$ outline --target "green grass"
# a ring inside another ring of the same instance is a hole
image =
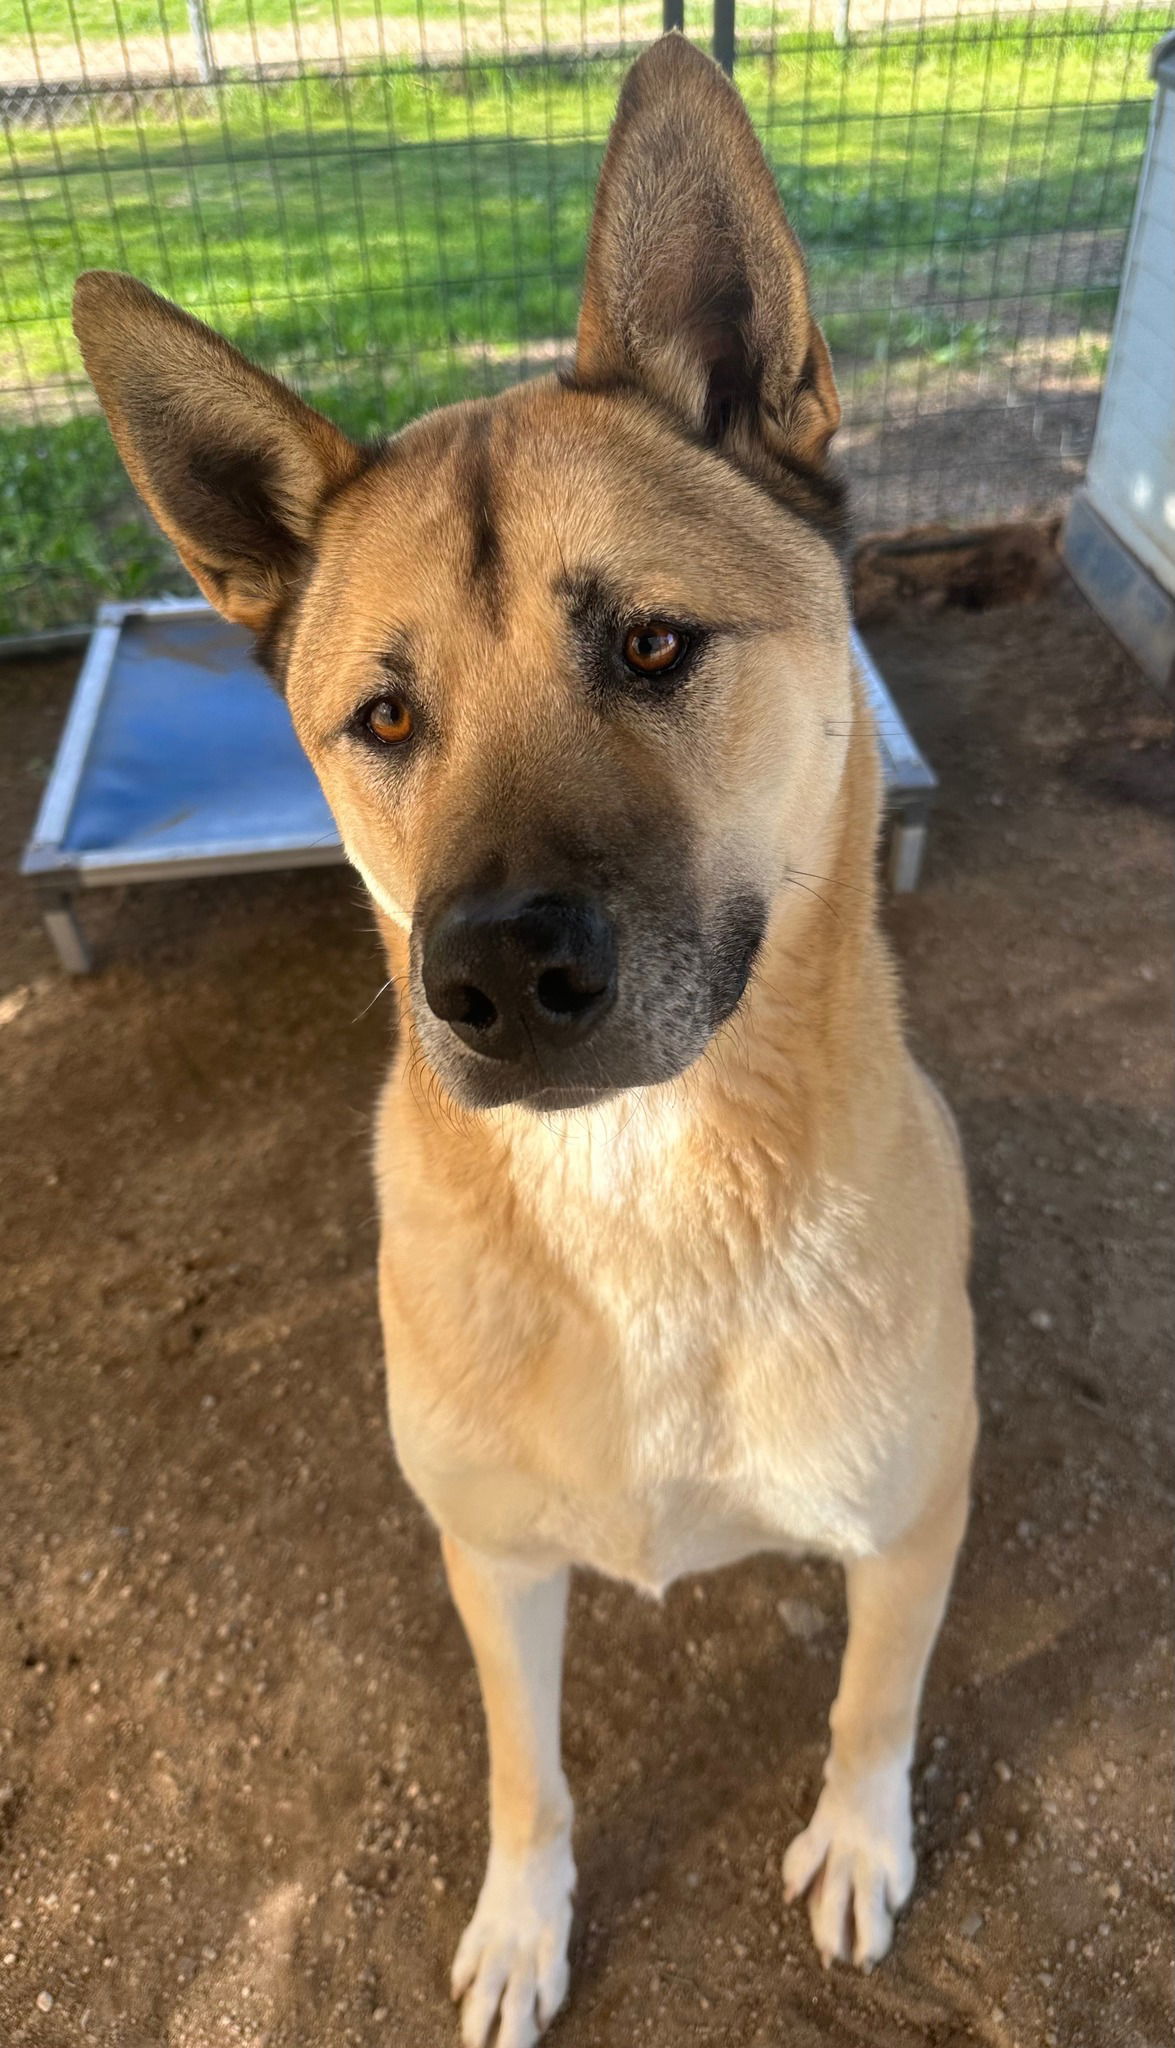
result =
[[[72,42],[78,37],[100,40],[187,33],[189,25],[185,0],[0,0],[0,41],[25,39],[31,19],[38,42]],[[381,18],[385,25],[402,24],[416,37],[420,14],[411,0],[327,0],[206,0],[205,16],[214,37],[218,30],[290,28],[294,20],[300,26],[333,24],[335,20]],[[501,28],[504,0],[427,0],[422,10],[427,22],[465,23],[470,31]],[[576,22],[570,40],[579,41],[579,19],[585,18],[588,39],[619,41],[620,6],[589,4],[583,18],[577,0],[558,11]],[[525,11],[516,4],[505,9],[512,40],[527,40],[520,30],[529,15],[530,28],[538,27],[540,7],[532,3]],[[750,26],[766,26],[772,13],[768,6],[747,8]],[[652,10],[646,3],[643,11],[645,28]],[[700,17],[701,9],[694,5],[689,14]]]
[[[518,354],[572,332],[591,190],[622,67],[604,62],[546,73],[490,67],[426,81],[404,69],[351,82],[228,87],[179,118],[117,119],[100,111],[57,131],[10,130],[11,164],[0,197],[0,633],[88,615],[97,599],[183,585],[173,557],[139,514],[83,384],[67,318],[75,272],[97,264],[129,269],[201,314],[361,434],[393,429],[423,407],[514,379]],[[1166,16],[1153,9],[1098,37],[1086,17],[941,31],[873,40],[846,58],[825,38],[784,40],[775,65],[747,57],[738,77],[812,262],[814,291],[842,378],[859,394],[907,369],[949,376],[1000,356],[1021,328],[1034,274],[1024,252],[1120,233],[1128,222],[1147,119],[1146,54]],[[1085,289],[1078,270],[1057,298],[1058,318],[1084,364],[1097,363],[1113,299],[1101,274]]]
[[[30,17],[38,42],[71,42],[78,38],[104,41],[135,37],[186,34],[190,26],[185,0],[0,0],[0,40],[20,40],[28,35]],[[290,27],[292,21],[302,24],[332,23],[336,13],[335,0],[207,0],[205,15],[213,34],[219,29]],[[343,19],[382,16],[385,21],[400,19],[416,23],[416,11],[412,4],[388,5],[385,0],[338,0],[337,12]],[[453,17],[463,10],[471,19],[494,18],[500,11],[494,0],[428,0],[428,17]]]

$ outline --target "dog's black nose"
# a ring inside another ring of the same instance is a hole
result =
[[[424,990],[430,1008],[469,1047],[494,1059],[514,1060],[579,1043],[598,1025],[615,1000],[617,972],[616,941],[612,923],[598,906],[585,899],[559,895],[468,895],[449,905],[431,925],[424,942],[421,965]]]

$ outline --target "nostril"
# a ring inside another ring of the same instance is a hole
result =
[[[605,992],[606,984],[598,981],[585,982],[582,977],[578,978],[565,968],[552,968],[544,971],[539,977],[535,986],[535,994],[541,1007],[554,1017],[578,1018]]]
[[[487,1031],[497,1022],[498,1010],[493,1001],[478,988],[470,984],[465,984],[454,990],[455,1000],[449,1021],[458,1022],[478,1031]]]

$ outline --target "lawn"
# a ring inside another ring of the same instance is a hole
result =
[[[0,633],[87,616],[98,598],[180,585],[174,559],[138,514],[80,376],[66,312],[75,272],[99,264],[131,270],[219,326],[362,434],[392,429],[422,407],[514,379],[520,362],[543,362],[572,331],[592,186],[622,66],[602,59],[589,65],[470,69],[426,79],[402,67],[349,80],[228,86],[166,106],[96,101],[67,125],[8,129],[9,172],[0,191]],[[1029,344],[1061,338],[1095,371],[1104,347],[1147,118],[1146,55],[1167,17],[1146,9],[1098,32],[1092,15],[873,35],[844,57],[827,37],[780,37],[774,61],[748,54],[738,76],[813,264],[814,291],[844,383],[859,406],[910,377],[1012,359]]]

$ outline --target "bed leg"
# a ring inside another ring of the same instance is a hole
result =
[[[911,893],[918,887],[926,844],[928,824],[926,810],[919,808],[897,812],[891,826],[887,865],[887,877],[891,891],[895,894]]]
[[[64,895],[49,900],[44,911],[44,920],[48,934],[62,968],[68,974],[79,975],[91,972],[93,968],[93,957],[75,913],[72,896]]]

